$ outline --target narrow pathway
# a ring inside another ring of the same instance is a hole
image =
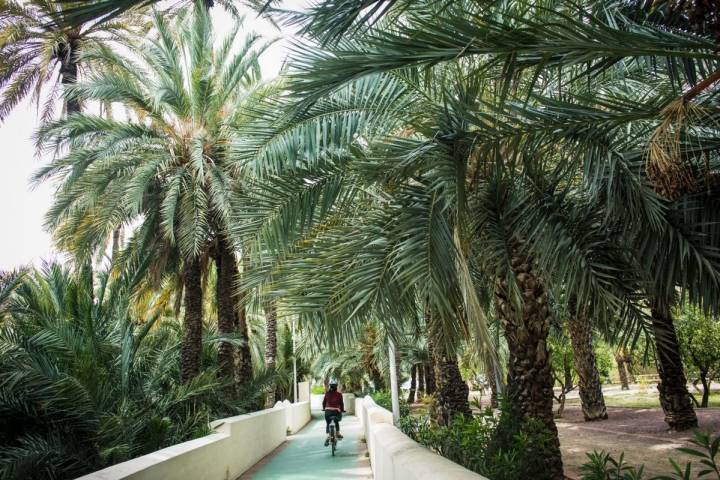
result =
[[[282,480],[343,479],[364,480],[373,478],[369,460],[365,455],[366,449],[365,443],[360,441],[361,433],[359,420],[354,416],[344,416],[340,426],[344,439],[339,442],[335,457],[331,456],[330,447],[324,447],[325,431],[325,423],[320,412],[313,412],[313,420],[297,434],[289,437],[286,443],[269,455],[250,470],[241,476],[239,480]]]

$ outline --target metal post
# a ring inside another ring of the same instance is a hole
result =
[[[391,393],[393,420],[395,424],[398,424],[400,417],[399,396],[398,379],[395,358],[395,348],[394,343],[391,339],[389,342],[389,356]]]
[[[292,341],[293,363],[293,403],[298,403],[298,390],[297,375],[296,354],[295,331],[295,318],[293,318],[292,323]]]

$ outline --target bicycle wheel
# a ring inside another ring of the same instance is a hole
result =
[[[335,427],[336,426],[332,425],[330,427],[330,434],[331,452],[332,456],[335,456],[336,446],[336,442],[337,442],[336,438]]]

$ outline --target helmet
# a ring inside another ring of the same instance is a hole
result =
[[[338,385],[338,381],[336,379],[332,379],[329,381],[329,385],[332,386],[336,386]]]

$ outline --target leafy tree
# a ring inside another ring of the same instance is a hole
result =
[[[83,73],[89,71],[90,65],[80,59],[83,50],[107,44],[111,40],[116,39],[126,30],[127,24],[120,21],[101,23],[92,20],[71,26],[65,24],[65,18],[69,8],[67,2],[58,2],[50,0],[35,0],[24,2],[13,0],[3,0],[0,4],[0,80],[0,120],[4,120],[13,108],[29,94],[39,103],[43,101],[42,120],[51,120],[59,92],[58,83],[64,87],[75,84]],[[67,113],[80,112],[80,103],[77,98],[68,98],[65,105]],[[49,88],[49,93],[44,99],[42,95],[45,88]]]
[[[126,55],[104,48],[87,51],[84,56],[103,66],[69,91],[68,98],[125,105],[132,113],[124,120],[108,119],[85,113],[48,124],[39,133],[40,145],[71,148],[36,175],[38,180],[57,179],[61,182],[47,223],[72,244],[78,256],[92,251],[99,241],[121,226],[137,224],[124,257],[132,262],[147,258],[155,264],[154,270],[162,272],[173,259],[181,265],[185,310],[182,378],[186,381],[199,374],[202,324],[202,275],[210,257],[214,254],[218,271],[217,298],[220,331],[227,334],[239,330],[245,338],[244,311],[239,305],[245,296],[234,288],[239,273],[235,255],[236,247],[228,231],[233,215],[231,197],[238,188],[239,165],[227,158],[235,127],[242,126],[248,107],[269,90],[261,82],[258,57],[265,47],[256,34],[249,34],[236,51],[233,46],[241,24],[236,22],[228,38],[215,49],[211,22],[205,9],[201,6],[171,22],[158,13],[153,18],[154,33],[147,38],[136,38],[129,46],[133,55]],[[233,349],[226,345],[220,347],[223,369],[228,376],[233,376]],[[247,357],[240,366],[250,363]]]
[[[720,377],[720,322],[711,316],[704,314],[699,308],[686,304],[677,310],[677,331],[683,357],[685,364],[696,377],[695,384],[699,381],[703,386],[702,398],[698,405],[703,408],[708,406],[710,387],[713,381]]]

